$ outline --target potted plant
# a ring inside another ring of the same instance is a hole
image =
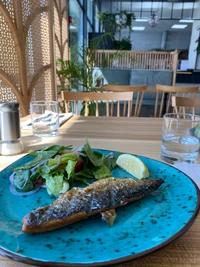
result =
[[[132,30],[132,20],[136,19],[134,13],[130,13],[125,10],[123,10],[121,11],[116,13],[102,12],[98,12],[98,13],[97,17],[102,25],[103,29],[105,32],[109,32],[113,37],[113,40],[114,38],[115,32],[119,30],[128,28],[131,32]],[[116,50],[131,50],[132,48],[132,44],[129,38],[124,38],[121,40],[114,40],[114,46],[113,48]]]
[[[120,40],[115,40],[114,47],[114,49],[119,50],[131,50],[132,48],[132,43],[129,38],[123,38]]]
[[[76,49],[76,57],[74,57],[74,60],[67,60],[57,59],[57,68],[56,72],[61,84],[60,90],[75,91],[95,91],[103,86],[104,81],[103,77],[94,67],[98,65],[98,58],[96,58],[96,47],[99,47],[99,42],[103,42],[107,41],[103,39],[110,33],[105,33],[103,37],[99,37],[95,38],[90,42],[89,47],[84,47]],[[101,63],[103,68],[107,68],[111,64],[119,59],[125,52],[118,50],[111,54],[113,55],[108,57],[106,52]]]
[[[71,91],[71,89],[78,91],[91,91],[95,90],[95,86],[98,81],[101,77],[94,75],[94,67],[96,64],[98,59],[96,57],[96,50],[99,46],[100,43],[106,46],[107,37],[111,35],[109,33],[105,33],[103,36],[97,37],[91,40],[88,47],[83,47],[78,49],[74,48],[70,49],[76,51],[76,56],[73,56],[74,60],[67,60],[57,59],[57,68],[56,72],[62,86],[61,90],[66,90]],[[108,66],[106,55],[103,63],[105,67]]]

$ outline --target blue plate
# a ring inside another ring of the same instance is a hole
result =
[[[2,171],[0,175],[0,250],[1,254],[22,262],[43,266],[107,266],[115,263],[119,263],[135,259],[142,256],[150,253],[168,244],[182,234],[190,227],[197,215],[199,210],[199,190],[192,180],[185,174],[171,166],[155,160],[138,156],[147,166],[153,178],[159,177],[164,179],[165,183],[155,192],[141,200],[118,209],[116,221],[112,227],[107,224],[97,217],[78,222],[72,225],[50,232],[39,234],[26,234],[21,232],[21,220],[29,211],[40,206],[48,205],[54,200],[47,194],[45,189],[42,189],[35,194],[27,197],[16,196],[9,192],[9,188],[10,184],[9,177],[12,172],[12,168],[20,165],[30,160],[30,156],[27,155],[14,163]],[[113,172],[113,177],[132,177],[128,173],[117,167]],[[100,152],[107,154],[112,151],[104,151],[100,150]]]

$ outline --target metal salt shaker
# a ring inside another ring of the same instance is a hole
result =
[[[7,102],[5,103],[0,103],[0,137],[1,141],[0,145],[0,154],[5,155],[11,155],[18,154],[24,151],[24,148],[22,142],[20,138],[21,137],[20,122],[19,103],[15,102]]]

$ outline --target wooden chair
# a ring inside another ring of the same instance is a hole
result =
[[[139,116],[141,109],[144,93],[147,88],[147,86],[146,84],[142,85],[118,85],[106,84],[108,85],[104,85],[101,89],[103,91],[121,92],[133,92],[133,101],[135,100],[134,116]],[[133,102],[131,104],[131,113],[132,115]],[[124,105],[124,108],[126,108],[126,105]]]
[[[200,98],[196,98],[182,97],[172,96],[172,106],[177,114],[179,112],[186,113],[190,113],[195,114],[195,108],[200,108]]]
[[[190,98],[195,97],[195,95],[198,90],[198,86],[185,87],[173,86],[169,86],[158,84],[156,84],[156,91],[157,89],[156,97],[154,113],[154,117],[157,117],[157,113],[158,111],[158,117],[161,117],[163,113],[168,113],[171,105],[171,98],[174,94],[176,96],[180,96],[185,97],[183,96],[192,97]],[[159,95],[161,95],[160,109],[158,110],[158,105]],[[165,105],[166,107],[166,108],[164,107]]]
[[[128,109],[126,114],[123,113],[123,116],[131,117],[131,105],[133,96],[133,92],[128,92],[120,93],[122,92],[109,93],[99,92],[101,93],[93,92],[66,92],[62,91],[61,94],[62,99],[65,101],[66,106],[66,110],[68,110],[68,105],[70,101],[74,101],[75,115],[79,115],[78,106],[79,101],[81,101],[85,108],[84,116],[88,116],[89,114],[89,108],[88,104],[93,104],[95,116],[99,116],[100,112],[99,111],[100,108],[104,110],[106,112],[102,113],[108,116],[114,116],[114,113],[112,109],[110,109],[110,104],[114,101],[116,101],[117,105],[116,116],[120,117],[121,114],[120,109],[120,101],[125,101],[126,103],[123,102],[123,106],[124,104],[128,105]],[[106,106],[106,110],[104,109],[105,105]]]

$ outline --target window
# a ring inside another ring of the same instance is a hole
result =
[[[71,18],[71,22],[69,27],[69,31],[70,45],[71,59],[75,60],[79,59],[77,57],[77,53],[78,49],[83,46],[83,12],[77,1],[73,0],[70,0],[69,3],[70,10],[69,14]]]

